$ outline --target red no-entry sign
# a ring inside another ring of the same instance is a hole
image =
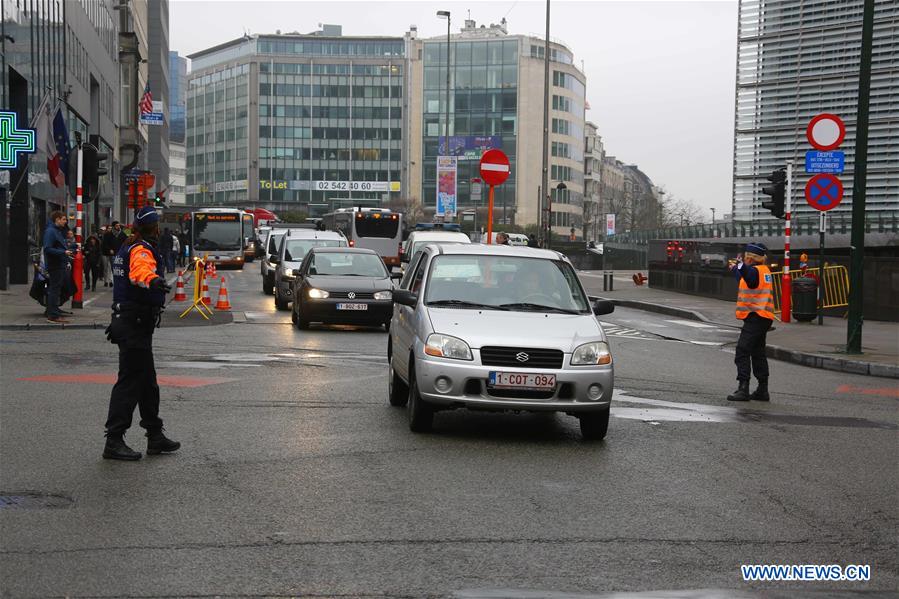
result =
[[[812,118],[807,128],[807,138],[810,144],[819,151],[830,151],[840,146],[844,139],[846,134],[845,124],[839,116],[828,113],[821,113]]]
[[[499,185],[506,181],[510,174],[510,163],[508,158],[505,153],[497,149],[490,149],[483,153],[480,162],[480,174],[484,181],[490,186],[494,186]]]

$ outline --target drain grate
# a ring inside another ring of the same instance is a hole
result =
[[[74,500],[70,497],[62,495],[36,492],[32,492],[12,493],[8,494],[0,492],[0,509],[27,510],[54,509],[65,509],[74,506]]]

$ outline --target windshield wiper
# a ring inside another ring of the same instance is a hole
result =
[[[519,303],[512,303],[502,304],[500,307],[511,310],[518,309],[522,309],[528,311],[540,311],[555,312],[567,314],[580,314],[579,311],[554,306],[550,306],[533,303],[523,302]]]
[[[507,308],[500,306],[467,301],[463,300],[449,299],[426,302],[428,306],[445,307],[473,308],[478,309],[503,310],[507,310]]]

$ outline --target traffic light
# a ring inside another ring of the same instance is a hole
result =
[[[153,202],[155,207],[163,208],[167,208],[165,201],[165,196],[166,190],[156,192]]]
[[[763,208],[770,211],[772,215],[778,218],[785,218],[785,198],[787,178],[786,170],[782,168],[774,171],[766,179],[773,184],[762,188],[762,193],[766,195],[770,196],[770,200],[760,202]]]
[[[88,203],[98,198],[100,189],[99,178],[107,174],[107,167],[105,163],[108,158],[108,154],[99,152],[96,145],[92,143],[82,143],[82,177],[83,203]],[[68,183],[71,196],[76,198],[77,184],[77,147],[70,153]],[[92,135],[90,140],[99,142],[99,137]]]

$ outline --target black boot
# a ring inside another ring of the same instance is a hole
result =
[[[103,459],[110,459],[130,461],[140,460],[143,457],[141,453],[133,450],[125,444],[122,434],[113,434],[107,433],[107,437],[103,455]]]
[[[738,381],[739,385],[736,391],[727,397],[727,401],[749,401],[750,397],[749,388],[749,381]]]
[[[757,389],[751,394],[750,399],[754,401],[760,401],[769,402],[770,398],[768,390],[768,384],[767,379],[759,379]]]
[[[163,434],[163,429],[148,430],[146,435],[148,440],[147,447],[147,455],[157,455],[161,453],[168,453],[177,451],[181,446],[180,442],[169,439]]]

